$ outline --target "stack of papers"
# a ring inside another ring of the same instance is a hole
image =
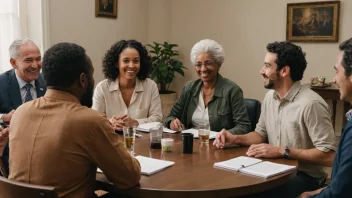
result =
[[[187,129],[182,131],[182,133],[193,133],[194,137],[195,138],[199,138],[198,131],[198,129],[196,129],[190,128],[192,129]],[[211,131],[210,130],[210,134],[209,139],[215,139],[217,134],[217,132]]]
[[[150,122],[152,123],[148,123],[140,124],[137,128],[137,130],[145,132],[150,132],[148,131],[152,128],[158,127],[161,124],[163,123],[157,122]],[[174,131],[165,127],[163,127],[163,132],[170,133],[175,133],[178,131]]]
[[[142,156],[136,156],[135,158],[138,160],[141,166],[141,173],[145,175],[151,175],[164,169],[175,164],[176,163],[171,161],[161,160],[155,159]]]
[[[259,159],[241,156],[241,157],[234,158],[230,160],[214,163],[214,167],[227,169],[237,171],[244,173],[249,174],[256,176],[267,178],[281,174],[295,169],[297,168],[294,166],[285,165],[266,161],[263,161]]]
[[[145,175],[151,175],[160,171],[161,171],[166,168],[174,165],[176,163],[171,161],[161,160],[155,159],[142,156],[136,156],[135,158],[138,160],[141,166],[141,173]],[[103,173],[101,169],[99,168],[98,167],[97,172],[102,173]]]

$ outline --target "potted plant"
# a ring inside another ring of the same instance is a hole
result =
[[[179,52],[174,48],[178,46],[177,44],[169,44],[167,41],[162,44],[155,42],[154,41],[152,45],[148,44],[147,46],[150,48],[149,52],[151,56],[152,65],[153,69],[150,77],[158,83],[160,88],[159,91],[161,99],[163,111],[164,116],[168,115],[169,111],[176,100],[177,96],[176,92],[168,90],[170,84],[173,80],[175,76],[175,71],[183,76],[185,75],[183,69],[186,69],[181,61],[175,59],[175,57],[179,56]]]

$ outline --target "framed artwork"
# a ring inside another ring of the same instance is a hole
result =
[[[320,2],[297,3],[287,4],[287,15],[286,40],[292,41],[305,42],[338,42],[339,21],[340,5],[340,1],[322,1]]]
[[[102,17],[117,18],[117,6],[118,0],[95,0],[95,16],[98,17]]]

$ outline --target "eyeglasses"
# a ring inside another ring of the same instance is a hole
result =
[[[205,67],[210,67],[214,66],[215,62],[211,61],[212,60],[208,60],[203,63],[199,62],[198,61],[195,65],[195,67],[200,67],[198,68],[202,67],[203,64]]]

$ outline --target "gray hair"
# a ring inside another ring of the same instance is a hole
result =
[[[9,52],[10,58],[16,59],[17,58],[19,54],[19,50],[20,46],[24,45],[22,44],[31,43],[29,42],[34,43],[33,41],[27,38],[23,39],[17,39],[12,42],[9,48]]]
[[[224,62],[225,56],[224,50],[222,46],[217,42],[213,40],[207,39],[205,39],[198,42],[193,46],[191,50],[190,57],[192,64],[195,65],[196,63],[196,59],[199,54],[203,52],[210,53],[212,57],[216,60],[216,61],[220,66]]]

